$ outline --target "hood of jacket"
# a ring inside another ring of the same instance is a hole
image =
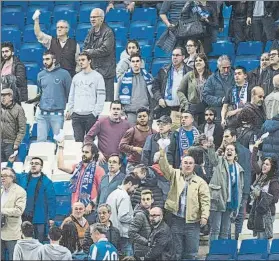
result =
[[[21,252],[27,251],[25,252],[33,251],[37,248],[43,245],[36,239],[21,239],[23,240],[18,240],[17,243],[18,247],[23,251]]]
[[[146,216],[148,219],[149,217],[149,211],[143,207],[139,204],[137,206],[136,204],[134,211],[134,216],[136,213],[143,212]]]
[[[279,130],[279,115],[277,115],[270,120],[266,120],[263,127],[264,132],[274,133],[275,132]]]
[[[43,252],[43,256],[45,257],[49,257],[50,260],[64,260],[62,259],[66,256],[64,255],[68,255],[69,251],[67,248],[60,245],[55,245],[47,244],[46,246],[45,244],[41,251]]]

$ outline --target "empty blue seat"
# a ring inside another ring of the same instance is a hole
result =
[[[270,250],[270,254],[276,254],[274,253],[279,254],[279,239],[273,239],[272,242]]]
[[[126,12],[128,11],[125,9],[112,9],[106,14],[105,19],[108,22],[124,22],[125,26],[128,26],[130,22],[130,12]]]
[[[210,59],[209,61],[208,59],[209,68],[212,73],[216,71],[217,69],[217,59]]]
[[[223,5],[223,15],[224,19],[229,19],[231,15],[232,7],[232,6],[227,7],[226,5]]]
[[[219,41],[221,42],[212,43],[212,51],[207,55],[213,57],[218,56],[218,57],[222,55],[227,55],[232,59],[233,59],[235,51],[234,44],[230,42],[226,41]]]
[[[126,39],[127,37],[128,32],[128,28],[126,27],[112,27],[113,30],[115,34],[115,38],[118,39]]]
[[[71,195],[71,192],[69,188],[70,182],[66,181],[63,181],[59,182],[54,182],[53,184],[56,196],[67,196]]]
[[[78,43],[80,47],[81,52],[83,49],[84,42],[78,42]]]
[[[53,10],[54,6],[54,1],[29,1],[29,6],[47,6],[48,8],[48,10]]]
[[[263,43],[259,41],[252,41],[248,42],[240,42],[238,45],[236,55],[253,55],[258,57],[262,54],[263,48]]]
[[[59,6],[55,6],[53,13],[53,23],[55,23],[55,24],[60,20],[65,20],[69,23],[71,27],[76,27],[77,23],[77,11],[76,11],[73,9],[69,9],[69,6],[65,6],[61,5],[62,6],[57,5]]]
[[[22,141],[22,143],[24,143],[28,144],[30,139],[30,131],[31,127],[30,129],[30,124],[26,124],[26,132],[24,137]]]
[[[89,23],[90,21],[90,15],[91,11],[95,8],[101,8],[101,6],[102,6],[100,2],[93,2],[90,4],[83,4],[80,6],[79,17],[79,23]]]
[[[73,10],[78,10],[80,7],[80,2],[78,1],[55,1],[54,4],[56,6],[62,5],[66,5],[71,6],[71,8],[75,9]]]
[[[50,33],[52,36],[56,37],[57,34],[56,33],[57,28],[56,30],[56,24],[52,24],[51,26]],[[75,36],[75,32],[74,27],[73,29],[70,25],[70,29],[68,33],[69,37],[72,38]]]
[[[52,13],[53,12],[49,11],[47,6],[30,6],[27,11],[27,15],[26,24],[32,24],[34,27],[34,22],[32,18],[33,15],[36,10],[39,9],[41,13],[39,18],[40,24],[44,24],[45,26],[49,28],[51,23],[51,19]]]
[[[59,197],[56,192],[56,194],[56,215],[65,216],[65,217],[69,215],[71,212],[71,196],[69,195],[59,195]],[[56,182],[53,183],[55,187],[55,184]],[[58,194],[60,193],[58,190]],[[55,189],[55,193],[56,191]]]
[[[207,256],[206,260],[235,260],[237,255],[237,240],[215,240],[211,242],[209,253]]]
[[[156,33],[157,33],[156,39],[159,39],[163,32],[166,32],[164,31],[168,28],[167,27],[163,22],[159,22],[157,25]]]
[[[157,10],[154,8],[135,8],[134,12],[132,14],[132,21],[149,21],[151,25],[155,25],[155,24],[157,21]]]
[[[5,7],[3,8],[2,9],[2,25],[16,25],[21,29],[25,28],[24,27],[24,13],[21,7]]]
[[[119,27],[125,27],[125,23],[123,22],[107,22],[107,25],[112,28]]]
[[[247,239],[242,241],[240,249],[238,255],[237,260],[266,260],[268,256],[269,248],[269,241],[265,239]]]
[[[36,83],[37,81],[37,76],[40,71],[40,65],[39,67],[38,63],[32,63],[24,62],[24,63],[26,70],[27,79],[32,81]]]
[[[28,2],[26,1],[3,1],[3,6],[6,7],[12,7],[16,6],[17,7],[21,7],[22,9],[22,10],[26,11],[26,10],[28,6]]]
[[[98,2],[97,2],[100,6],[101,9],[105,10],[108,4],[106,1],[100,1]],[[94,3],[95,5],[95,2],[91,0],[92,1],[81,1],[82,6],[84,4],[90,4]]]
[[[145,45],[141,46],[141,55],[145,62],[151,62],[152,58],[152,46],[150,45]]]
[[[78,41],[79,43],[79,41],[83,42],[85,39],[89,31],[92,27],[91,24],[80,24],[77,26],[76,33],[76,41]]]
[[[29,24],[31,25],[26,25],[23,33],[23,41],[26,43],[37,43],[38,41],[35,35],[34,30],[34,25]],[[45,33],[48,33],[48,31],[45,26],[46,25],[40,25],[41,30]]]
[[[41,44],[37,43],[27,43],[23,44],[20,50],[20,57],[21,61],[26,62],[35,62],[39,64],[42,64],[42,58],[44,50],[44,49]]]
[[[241,56],[239,57],[237,56],[234,63],[234,67],[238,66],[242,66],[246,68],[247,71],[250,71],[255,69],[260,65],[260,61],[257,59],[249,58],[245,56]]]
[[[153,59],[151,71],[151,74],[154,76],[156,76],[160,69],[164,66],[170,63],[171,61],[171,59],[167,58],[156,58],[158,59]]]
[[[28,145],[25,143],[21,143],[18,150],[18,159],[20,162],[24,162],[28,152]]]
[[[154,58],[167,57],[171,57],[171,53],[165,53],[162,49],[157,46],[155,46],[154,51]]]
[[[16,50],[17,50],[20,48],[21,40],[21,32],[17,26],[2,26],[1,29],[1,41],[3,42],[8,41],[12,42]]]
[[[270,51],[273,41],[267,41],[265,47],[264,52],[270,52]]]
[[[143,26],[136,24],[138,23],[132,23],[130,27],[130,38],[133,39],[146,39],[150,41],[154,42],[154,38],[155,28],[154,26]]]
[[[278,261],[279,259],[279,253],[275,253],[277,254],[269,254],[267,261],[268,260],[273,260],[276,261],[274,260]]]

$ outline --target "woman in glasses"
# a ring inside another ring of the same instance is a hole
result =
[[[129,40],[125,49],[121,54],[120,56],[120,60],[117,65],[116,71],[117,79],[119,79],[124,73],[128,71],[128,70],[131,66],[130,67],[131,60],[130,62],[130,57],[132,54],[139,53],[140,55],[140,48],[139,44],[137,40]],[[145,68],[145,64],[142,58],[141,64],[141,68]]]
[[[198,53],[203,53],[203,48],[201,42],[199,40],[189,39],[186,44],[186,47],[185,45],[188,55],[188,56],[184,61],[186,64],[188,66],[193,69],[194,69],[194,64],[195,58]]]
[[[194,70],[189,72],[183,77],[177,92],[179,98],[180,104],[180,108],[183,110],[190,110],[195,120],[198,125],[202,124],[204,120],[204,113],[205,105],[202,100],[202,92],[206,81],[210,75],[210,71],[207,58],[205,54],[199,54],[195,56],[194,63]]]
[[[251,195],[250,193],[251,200],[250,205],[252,205],[252,208],[250,212],[248,223],[248,229],[253,230],[254,235],[261,239],[269,239],[273,237],[273,223],[275,219],[276,209],[275,205],[278,201],[279,195],[279,183],[278,178],[276,174],[278,168],[276,160],[272,158],[265,158],[263,161],[262,166],[259,166],[257,160],[258,146],[263,142],[262,138],[256,141],[254,146],[253,151],[251,158],[251,164],[253,172],[256,173],[255,181],[251,187]]]

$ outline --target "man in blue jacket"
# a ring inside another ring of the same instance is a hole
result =
[[[26,207],[24,212],[22,216],[22,221],[29,221],[33,224],[35,237],[37,239],[43,243],[45,235],[47,225],[51,226],[54,224],[54,220],[56,213],[56,202],[55,191],[53,186],[53,182],[42,172],[43,164],[43,160],[38,157],[33,157],[30,163],[31,167],[28,173],[16,174],[17,184],[26,190],[27,194],[27,198]],[[12,167],[15,157],[10,157],[8,163],[7,167]]]

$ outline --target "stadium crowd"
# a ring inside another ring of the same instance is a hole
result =
[[[248,227],[256,238],[272,239],[276,208],[279,196],[279,29],[274,22],[278,17],[279,4],[275,1],[198,1],[166,1],[162,2],[142,1],[110,1],[105,11],[99,8],[93,9],[90,14],[91,28],[86,36],[82,49],[76,39],[68,37],[69,23],[65,19],[56,23],[56,36],[45,34],[40,27],[40,12],[36,11],[33,16],[35,37],[46,49],[42,57],[44,69],[39,72],[37,77],[38,95],[29,99],[25,66],[15,54],[15,49],[12,42],[2,42],[1,86],[1,162],[8,162],[1,170],[1,260],[197,260],[201,237],[208,236],[209,246],[213,240],[233,238],[238,240],[242,230],[244,220],[249,212]],[[116,57],[116,40],[113,30],[105,23],[105,14],[116,8],[125,8],[131,13],[138,7],[155,8],[166,27],[163,49],[172,46],[170,63],[162,67],[156,76],[146,69],[139,41],[130,39],[117,64]],[[19,148],[26,132],[26,118],[22,103],[35,105],[34,117],[37,123],[37,142],[47,142],[50,128],[56,138],[57,162],[58,169],[71,175],[69,186],[71,193],[71,213],[58,225],[55,219],[57,205],[53,181],[43,172],[44,158],[34,156],[30,159],[30,172],[18,173],[13,169]],[[230,35],[236,44],[250,40],[266,42],[273,41],[269,52],[262,53],[259,67],[250,72],[243,66],[233,66],[230,56],[224,54],[217,58],[217,70],[212,72],[209,67],[208,54],[217,38],[218,32],[224,30],[222,7],[231,5]],[[82,142],[81,160],[70,166],[66,161],[64,137],[58,138],[66,120],[71,120],[75,142]],[[203,33],[188,35],[191,28],[187,26],[187,36],[180,36],[186,30],[182,23],[191,19],[203,27]],[[109,116],[101,116],[106,101],[110,103]]]

